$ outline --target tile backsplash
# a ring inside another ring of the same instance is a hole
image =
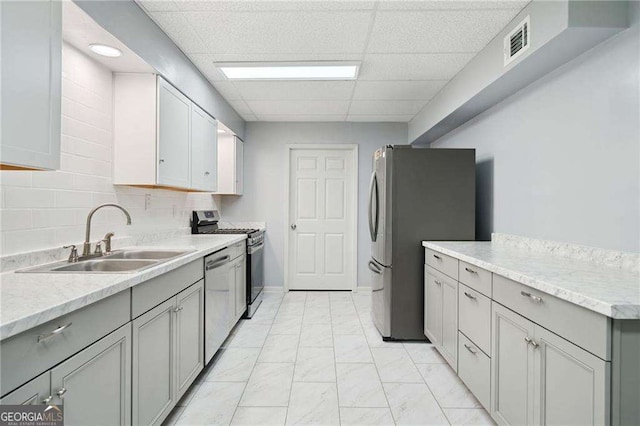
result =
[[[148,233],[188,226],[190,210],[217,208],[217,199],[210,194],[184,192],[116,186],[112,184],[113,98],[113,79],[111,71],[69,45],[63,44],[63,59],[61,166],[60,171],[0,171],[0,254],[5,255],[83,242],[86,218],[91,208],[103,203],[118,203],[129,209],[134,225],[125,227],[125,218],[118,209],[105,208],[94,215],[91,240],[98,241],[107,231],[115,231],[118,236]]]

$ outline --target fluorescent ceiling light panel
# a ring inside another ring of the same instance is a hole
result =
[[[292,63],[258,64],[252,63],[250,64],[218,64],[219,68],[226,78],[232,80],[354,80],[358,77],[359,64],[355,63]]]
[[[118,49],[114,47],[106,45],[100,44],[91,44],[89,46],[92,51],[97,54],[102,56],[109,57],[118,57],[122,55],[122,52]]]

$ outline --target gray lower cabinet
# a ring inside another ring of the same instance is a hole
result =
[[[441,282],[436,277],[433,272],[429,267],[425,266],[425,309],[425,334],[431,341],[436,346],[441,344],[442,340],[442,297]]]
[[[201,280],[137,318],[133,322],[133,378],[132,382],[133,424],[138,425],[160,424],[170,412],[182,394],[186,391],[203,367],[204,347],[204,289],[203,280]]]
[[[106,337],[80,352],[51,370],[51,387],[55,403],[64,404],[64,423],[69,426],[76,425],[82,426],[91,425],[129,425],[131,412],[131,326],[127,324]]]
[[[232,329],[244,313],[246,306],[246,256],[244,253],[234,259],[230,264],[229,285],[229,330]]]
[[[458,330],[458,285],[457,281],[425,265],[425,335],[429,338],[452,368],[457,372]]]
[[[0,400],[0,405],[40,405],[52,401],[51,392],[51,386],[50,373],[48,371],[33,379],[19,388],[8,394]]]
[[[493,301],[492,312],[493,351],[492,364],[492,415],[497,422],[506,425],[605,425],[609,423],[609,414],[607,410],[609,363],[595,356]]]

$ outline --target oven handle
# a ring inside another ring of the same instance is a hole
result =
[[[248,254],[252,254],[256,253],[264,248],[264,241],[257,245],[248,247],[248,251],[247,249]]]
[[[227,263],[230,259],[230,255],[227,255],[223,257],[215,260],[210,261],[206,263],[205,270],[208,271],[214,269]]]

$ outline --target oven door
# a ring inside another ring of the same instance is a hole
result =
[[[264,288],[264,240],[262,242],[254,246],[248,247],[248,268],[247,293],[247,305],[252,304]]]

